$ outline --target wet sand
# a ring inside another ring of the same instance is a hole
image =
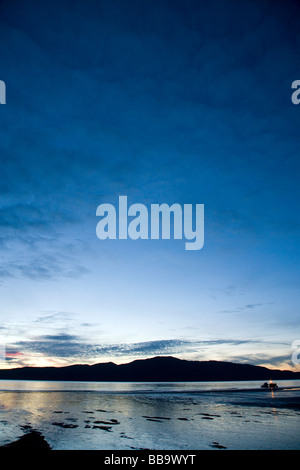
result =
[[[161,393],[117,393],[113,394],[77,391],[27,392],[1,391],[0,396],[0,444],[6,448],[17,446],[41,448],[45,444],[54,450],[64,449],[77,450],[128,450],[132,449],[171,450],[192,450],[277,449],[300,449],[300,392],[279,392],[273,396],[271,394],[241,391],[230,392],[180,393],[171,394]]]

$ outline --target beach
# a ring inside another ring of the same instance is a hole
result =
[[[203,383],[114,383],[2,381],[0,383],[0,446],[8,445],[29,434],[35,438],[40,437],[36,442],[44,441],[53,450],[198,450],[243,450],[300,449],[300,381],[293,381],[278,382],[279,390],[273,391],[260,389],[260,382]]]

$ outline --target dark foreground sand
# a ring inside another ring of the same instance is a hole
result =
[[[23,435],[15,441],[12,442],[1,447],[1,449],[14,449],[18,448],[23,449],[34,449],[47,450],[51,450],[50,446],[43,435],[38,431],[32,430],[27,433]]]

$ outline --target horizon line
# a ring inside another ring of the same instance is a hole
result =
[[[250,363],[229,361],[227,360],[217,360],[215,359],[201,360],[183,359],[170,355],[158,355],[149,357],[146,358],[134,359],[130,361],[121,363],[116,363],[112,361],[103,362],[87,363],[76,363],[65,365],[54,366],[49,365],[43,366],[17,365],[16,367],[6,368],[0,368],[0,371],[9,371],[25,369],[61,369],[79,366],[86,366],[91,367],[102,364],[111,364],[117,366],[129,365],[135,362],[141,361],[145,361],[157,359],[172,359],[183,362],[198,363],[206,363],[210,362],[232,364],[262,368],[269,370],[286,372],[299,373],[300,371],[296,370],[288,369],[273,368],[262,365],[258,365]]]

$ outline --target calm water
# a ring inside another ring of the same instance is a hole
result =
[[[280,389],[273,392],[260,389],[261,382],[173,383],[114,383],[23,381],[4,381],[0,382],[0,445],[10,442],[31,429],[37,429],[43,434],[53,449],[104,449],[108,450],[153,449],[161,450],[165,449],[196,450],[217,448],[221,446],[231,449],[300,449],[300,381],[276,381]]]

